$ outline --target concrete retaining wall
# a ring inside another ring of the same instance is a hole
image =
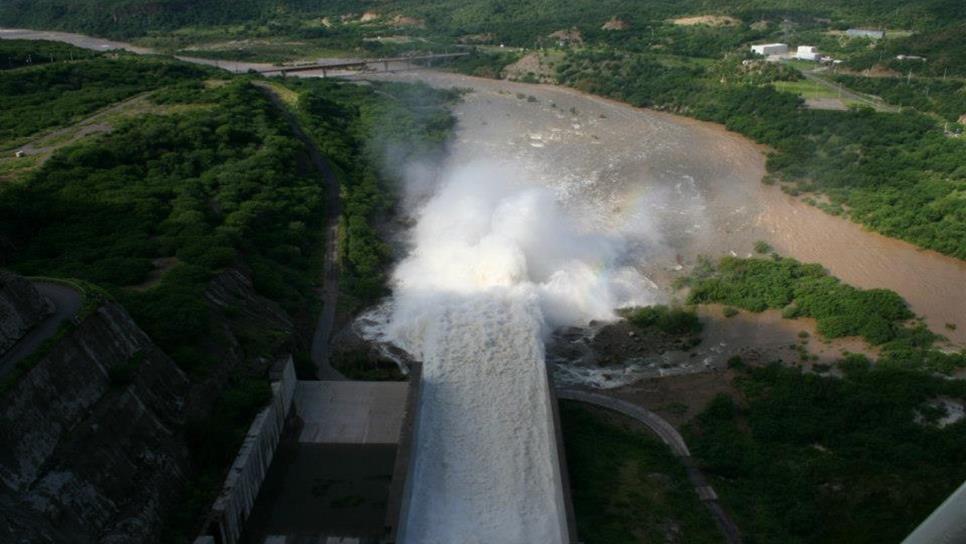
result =
[[[559,478],[558,488],[562,494],[560,498],[564,508],[566,531],[562,533],[567,535],[569,544],[576,544],[578,540],[575,515],[573,505],[567,464],[566,459],[562,425],[559,414],[559,406],[557,392],[554,386],[551,365],[545,364],[546,387],[550,403],[551,428],[554,434],[553,439],[556,451],[556,472]]]
[[[239,541],[245,521],[250,513],[269,468],[284,428],[285,422],[292,405],[296,384],[296,378],[293,362],[290,356],[273,375],[271,403],[256,416],[230,469],[221,493],[216,500],[201,536],[196,540],[194,544],[234,544]]]
[[[953,544],[966,542],[966,493],[966,482],[951,495],[918,527],[904,540],[902,544]]]
[[[412,491],[408,476],[411,472],[414,460],[412,449],[415,438],[415,429],[418,418],[419,401],[422,376],[422,363],[410,363],[409,386],[406,403],[406,412],[403,419],[390,488],[385,525],[387,535],[386,542],[390,544],[397,542],[400,535],[400,527],[407,515]]]

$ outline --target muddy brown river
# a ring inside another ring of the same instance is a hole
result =
[[[751,255],[755,241],[765,240],[779,252],[805,262],[817,262],[847,283],[864,288],[888,288],[902,295],[918,315],[923,315],[931,329],[961,346],[966,344],[966,262],[868,231],[860,225],[826,213],[760,181],[764,173],[764,148],[718,125],[626,105],[555,86],[523,84],[428,72],[406,72],[388,76],[398,80],[422,80],[434,85],[473,89],[456,109],[460,129],[452,151],[468,160],[484,157],[511,160],[529,165],[531,178],[550,187],[591,226],[621,230],[640,246],[638,265],[662,288],[700,255]]]
[[[552,188],[588,227],[622,232],[634,246],[636,263],[657,286],[667,291],[671,281],[700,255],[751,255],[754,242],[763,239],[783,254],[807,262],[818,262],[844,281],[862,288],[888,288],[902,295],[918,315],[924,316],[930,328],[960,346],[966,345],[966,262],[876,234],[850,221],[830,215],[759,181],[765,172],[763,148],[717,125],[643,109],[559,87],[514,83],[429,71],[413,71],[377,76],[406,81],[425,81],[431,85],[472,90],[454,110],[460,122],[452,153],[467,160],[505,160],[526,165],[530,179]],[[0,29],[0,39],[44,39],[60,41],[95,50],[122,48],[139,53],[151,52],[136,46],[68,33]],[[218,62],[219,66],[235,71],[265,68],[265,64]],[[211,60],[188,58],[183,60],[215,65]],[[299,76],[314,77],[321,75],[303,71]]]

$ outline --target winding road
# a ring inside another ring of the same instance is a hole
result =
[[[80,309],[83,301],[82,294],[71,288],[63,285],[47,282],[33,282],[34,287],[53,304],[54,312],[31,330],[7,351],[0,356],[0,379],[14,368],[19,361],[31,354],[47,340],[54,335],[65,320],[72,319]]]
[[[313,164],[322,176],[325,184],[325,201],[326,247],[324,256],[321,301],[322,309],[318,318],[313,336],[311,348],[311,358],[317,369],[317,377],[322,380],[346,380],[345,376],[329,364],[329,349],[339,291],[339,265],[338,232],[341,213],[340,186],[335,174],[313,140],[305,133],[296,117],[268,84],[254,83],[286,118],[295,137],[303,143]]]
[[[674,455],[680,459],[686,470],[688,477],[698,496],[708,509],[720,531],[729,544],[740,544],[742,540],[737,526],[721,505],[716,493],[702,472],[697,466],[682,436],[672,425],[658,415],[640,406],[607,395],[579,389],[567,388],[557,388],[556,393],[558,399],[571,400],[593,405],[623,414],[645,425],[670,447]]]

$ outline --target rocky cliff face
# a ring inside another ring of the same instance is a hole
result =
[[[53,312],[53,305],[37,291],[29,281],[12,273],[0,270],[0,355],[12,346],[34,326]]]
[[[0,543],[44,542],[109,543],[157,541],[162,516],[184,482],[188,456],[179,434],[189,384],[183,373],[151,341],[120,306],[107,302],[82,320],[13,389],[0,398],[0,518]]]
[[[212,359],[202,379],[191,384],[170,358],[160,350],[117,303],[105,303],[69,331],[11,390],[0,396],[0,521],[0,544],[45,543],[157,543],[165,517],[173,511],[193,471],[184,433],[185,421],[203,421],[233,375],[262,376],[278,353],[290,352],[303,342],[291,318],[279,305],[256,293],[248,273],[229,268],[213,278],[203,296],[213,313],[212,335],[207,349]],[[12,274],[10,293],[0,300],[17,300],[9,321],[20,323],[38,319],[40,302],[24,291],[34,287]]]
[[[216,331],[209,340],[207,348],[213,359],[204,379],[193,384],[188,404],[190,418],[202,417],[209,412],[214,401],[232,378],[242,375],[263,376],[280,354],[295,352],[299,343],[298,334],[291,318],[277,303],[256,293],[249,275],[236,268],[229,268],[216,275],[209,283],[203,295],[213,315],[212,331]]]

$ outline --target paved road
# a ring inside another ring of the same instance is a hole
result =
[[[257,83],[255,84],[285,116],[293,133],[305,146],[314,165],[321,174],[325,183],[326,248],[324,257],[321,301],[323,306],[317,321],[311,348],[311,358],[317,369],[318,378],[322,380],[346,380],[345,376],[329,364],[330,340],[335,319],[335,312],[338,298],[340,269],[339,264],[338,232],[341,213],[340,189],[338,179],[312,139],[306,135],[297,119],[270,86]]]
[[[621,413],[642,423],[650,429],[670,447],[675,456],[679,457],[686,469],[688,477],[700,499],[708,509],[719,529],[729,544],[738,544],[742,542],[739,529],[721,505],[715,492],[694,461],[682,436],[672,425],[655,413],[632,403],[606,395],[585,390],[568,388],[560,388],[555,391],[558,399],[573,400],[590,404]]]
[[[41,294],[49,299],[54,305],[54,313],[38,325],[0,357],[0,379],[15,367],[18,362],[35,351],[43,342],[55,334],[62,322],[73,317],[79,311],[84,297],[74,289],[58,284],[35,281],[34,285]]]

